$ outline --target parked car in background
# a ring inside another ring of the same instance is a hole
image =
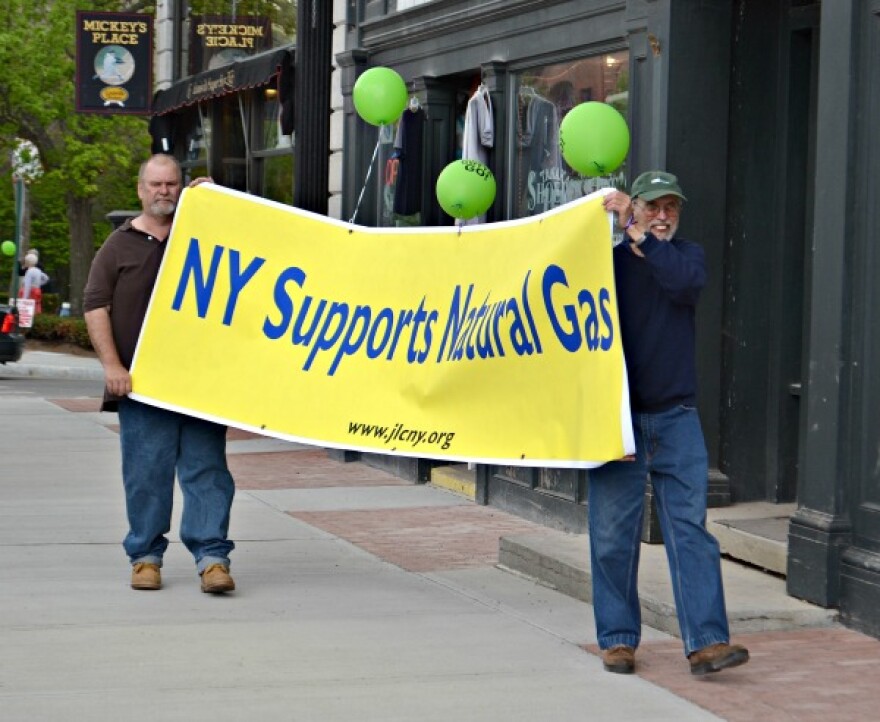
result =
[[[0,303],[0,363],[15,362],[21,358],[23,352],[25,339],[19,331],[17,309]]]

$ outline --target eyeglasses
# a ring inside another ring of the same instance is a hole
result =
[[[667,216],[674,216],[679,214],[681,206],[678,201],[668,201],[661,203],[651,201],[649,202],[638,200],[639,206],[644,213],[652,217],[659,214],[662,210]]]

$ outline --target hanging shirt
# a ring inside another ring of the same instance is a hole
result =
[[[558,114],[554,104],[531,90],[521,90],[518,96],[518,105],[516,119],[517,140],[516,167],[517,198],[522,215],[531,215],[552,209],[555,194],[547,191],[559,182],[553,171],[559,168],[560,159],[558,132]]]
[[[470,99],[467,105],[463,138],[462,158],[468,160],[474,160],[484,164],[488,164],[488,149],[494,147],[494,124],[491,98],[488,90],[482,84]]]
[[[538,94],[530,96],[526,96],[526,101],[519,122],[524,123],[519,136],[519,147],[530,149],[529,158],[531,170],[537,170],[559,166],[558,131],[559,122],[555,105]]]
[[[462,152],[462,159],[477,161],[488,166],[489,151],[494,145],[494,121],[490,93],[482,83],[468,101],[465,117]],[[467,225],[486,222],[486,214],[463,221],[460,225]]]
[[[394,199],[394,212],[401,215],[410,215],[422,211],[422,157],[423,133],[425,114],[421,109],[413,110],[407,109],[402,114],[394,147],[399,162]]]

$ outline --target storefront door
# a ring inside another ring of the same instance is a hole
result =
[[[725,308],[722,335],[722,361],[720,469],[729,476],[733,501],[793,502],[796,498],[804,404],[802,396],[804,346],[810,310],[805,300],[810,284],[810,252],[814,184],[819,6],[782,0],[772,3],[741,2],[744,11],[737,13],[733,57],[725,261]]]

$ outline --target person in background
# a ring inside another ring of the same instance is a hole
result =
[[[173,489],[176,473],[184,500],[180,532],[181,540],[194,558],[204,593],[224,593],[235,589],[228,558],[235,545],[227,536],[235,485],[226,463],[226,427],[129,399],[133,384],[129,370],[137,341],[164,253],[182,186],[181,168],[172,156],[160,154],[151,156],[140,168],[137,189],[143,212],[111,233],[93,260],[84,294],[84,314],[91,340],[103,367],[106,386],[102,410],[117,410],[119,415],[123,481],[129,528],[123,544],[132,566],[131,587],[137,590],[161,589],[161,569],[171,522]]]
[[[604,197],[605,209],[617,215],[618,225],[625,230],[625,240],[612,251],[621,334],[626,363],[636,454],[635,458],[608,463],[590,472],[588,514],[594,613],[605,670],[617,673],[633,673],[641,629],[640,606],[637,583],[646,483],[650,476],[668,561],[682,641],[693,675],[702,675],[741,665],[750,659],[746,647],[731,645],[721,572],[719,544],[706,528],[708,459],[696,405],[695,308],[707,274],[702,246],[677,236],[683,194],[675,175],[657,170],[638,175],[628,195],[617,190]]]
[[[35,301],[34,314],[42,313],[42,288],[49,280],[49,276],[38,267],[38,255],[34,252],[30,251],[25,255],[24,262],[24,271],[19,292],[19,298],[26,299],[31,299]]]

